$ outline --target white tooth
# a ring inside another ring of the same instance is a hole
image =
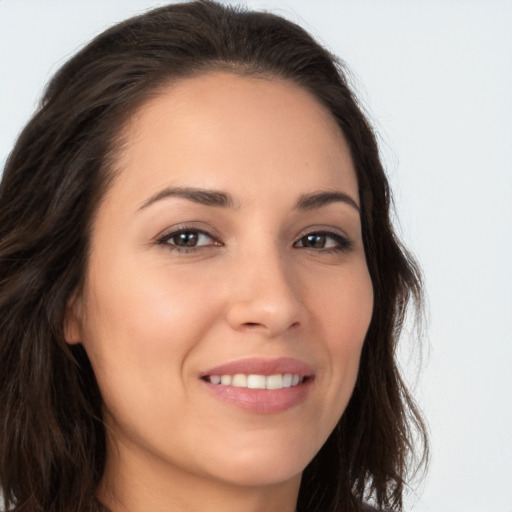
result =
[[[222,375],[221,378],[221,384],[224,385],[231,385],[232,383],[232,376],[230,375]]]
[[[295,386],[299,384],[300,378],[298,374],[294,374],[292,380],[292,386]]]
[[[275,375],[267,376],[266,381],[266,388],[269,389],[279,389],[283,387],[283,377],[280,373]]]
[[[221,382],[221,376],[216,375],[212,375],[209,377],[209,381],[214,384],[220,384]]]
[[[247,376],[247,387],[253,389],[265,389],[266,385],[266,381],[265,376],[261,375],[256,375],[252,374]]]
[[[288,373],[283,375],[283,379],[282,386],[285,387],[289,387],[292,385],[293,375]]]
[[[232,379],[231,385],[237,387],[247,387],[247,376],[244,374],[235,374]]]

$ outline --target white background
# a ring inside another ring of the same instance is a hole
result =
[[[379,132],[383,154],[394,189],[403,238],[421,262],[426,278],[429,312],[422,371],[416,380],[418,350],[406,345],[404,363],[431,428],[432,460],[427,480],[410,497],[408,508],[417,512],[512,512],[510,496],[512,488],[512,339],[510,326],[512,315],[512,1],[466,0],[358,0],[248,1],[249,6],[269,9],[300,23],[349,64],[354,76],[354,83]],[[161,3],[141,0],[82,1],[62,0],[0,0],[0,163],[4,161],[18,133],[35,108],[45,82],[84,42],[112,23]]]

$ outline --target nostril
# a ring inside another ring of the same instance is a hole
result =
[[[260,325],[259,323],[253,322],[246,322],[244,325],[251,328],[254,327],[256,327]]]
[[[255,322],[245,322],[242,326],[248,329],[254,329],[258,328],[265,327],[265,325],[261,323]],[[298,321],[293,323],[289,326],[289,330],[290,328],[292,329],[296,328],[300,326],[300,322]]]

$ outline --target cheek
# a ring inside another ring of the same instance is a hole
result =
[[[211,289],[200,282],[192,280],[186,272],[172,274],[161,267],[142,266],[130,266],[139,270],[135,273],[119,266],[111,268],[95,266],[94,281],[89,282],[89,289],[95,291],[87,295],[86,307],[88,312],[85,327],[83,344],[88,354],[106,402],[117,395],[127,397],[126,389],[140,400],[132,400],[132,405],[155,399],[155,393],[171,388],[182,389],[177,384],[182,377],[184,365],[190,352],[194,349],[218,314]]]
[[[310,311],[316,318],[316,323],[323,331],[323,337],[329,345],[329,351],[344,353],[360,351],[371,320],[373,309],[373,289],[369,273],[365,264],[361,263],[341,270],[337,275],[329,279],[323,279],[321,287],[308,287],[316,292],[310,294]]]
[[[94,291],[87,302],[87,310],[93,312],[93,316],[87,320],[92,332],[91,338],[102,337],[102,332],[110,338],[112,343],[130,344],[133,349],[143,340],[139,347],[142,352],[153,348],[157,349],[160,341],[167,347],[180,348],[180,339],[186,339],[185,330],[191,328],[200,329],[199,318],[203,317],[208,305],[212,303],[208,288],[198,280],[190,279],[190,275],[185,272],[171,272],[163,265],[155,266],[127,264],[126,272],[121,268],[111,270],[107,267],[96,271],[94,282],[91,282],[89,288]]]
[[[325,283],[320,293],[316,296],[314,309],[317,315],[315,324],[320,332],[320,336],[324,341],[325,356],[329,362],[323,366],[325,372],[318,377],[328,384],[327,402],[333,407],[329,410],[324,409],[320,412],[329,428],[334,428],[346,407],[354,388],[358,373],[360,357],[363,345],[372,316],[373,308],[373,288],[366,266],[360,266],[334,280]]]

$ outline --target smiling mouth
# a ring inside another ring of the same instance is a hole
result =
[[[254,357],[236,360],[211,368],[199,375],[207,390],[223,402],[252,413],[263,414],[277,414],[300,405],[314,389],[312,385],[315,380],[315,372],[309,364],[293,358],[286,357],[269,359]]]
[[[301,375],[289,373],[269,375],[247,374],[238,373],[232,375],[228,374],[220,375],[207,375],[202,378],[207,382],[220,386],[244,388],[250,389],[271,390],[275,390],[294,387],[304,383],[309,378]]]

